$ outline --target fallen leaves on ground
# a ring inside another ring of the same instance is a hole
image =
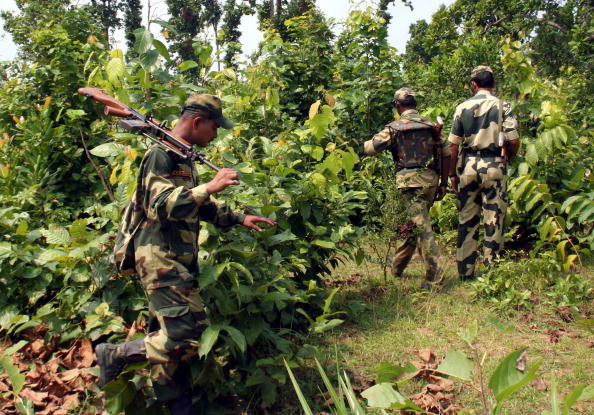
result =
[[[35,408],[35,415],[65,415],[71,410],[79,407],[88,389],[96,383],[96,377],[87,370],[94,364],[95,358],[90,341],[86,339],[78,339],[71,342],[68,349],[58,349],[59,338],[55,336],[47,338],[47,328],[42,324],[38,326],[24,331],[22,337],[31,341],[12,355],[12,362],[25,377],[24,385],[18,396],[32,402]],[[0,392],[5,393],[6,400],[0,404],[0,413],[10,415],[18,413],[12,393],[13,389],[8,375],[3,373],[0,377]]]
[[[413,402],[427,412],[435,414],[457,414],[462,408],[462,406],[454,404],[456,388],[452,380],[436,375],[435,370],[441,362],[429,348],[425,348],[418,351],[418,355],[422,361],[413,361],[412,364],[419,369],[419,373],[414,377],[419,378],[423,378],[427,380],[428,384],[424,386],[422,391],[410,397]]]

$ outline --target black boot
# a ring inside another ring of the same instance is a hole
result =
[[[144,361],[146,360],[146,351],[144,342],[144,338],[119,344],[113,344],[105,343],[99,344],[96,348],[96,353],[98,362],[100,369],[99,385],[103,388],[108,383],[118,377],[127,364]]]
[[[194,415],[196,412],[192,404],[192,398],[190,394],[185,394],[181,396],[170,401],[166,402],[166,405],[172,415]]]

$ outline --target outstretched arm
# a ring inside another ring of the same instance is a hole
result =
[[[257,227],[257,223],[265,223],[269,225],[274,226],[278,223],[268,218],[251,215],[247,215],[244,219],[242,225],[249,228],[253,229],[259,232],[260,232],[264,231],[258,226]]]

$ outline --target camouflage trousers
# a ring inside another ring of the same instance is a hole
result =
[[[183,285],[171,286],[147,290],[151,321],[150,326],[159,327],[155,331],[151,331],[145,339],[146,354],[150,365],[150,374],[154,389],[158,400],[162,402],[170,401],[191,391],[190,368],[188,360],[197,355],[198,340],[209,323],[205,311],[196,283],[184,283]]]
[[[466,156],[464,162],[459,187],[460,192],[459,201],[459,223],[457,245],[457,262],[459,277],[468,279],[474,275],[478,251],[479,227],[482,213],[484,228],[483,259],[485,265],[490,265],[502,247],[503,243],[503,225],[507,204],[506,181],[506,165],[500,157],[486,157]]]
[[[416,229],[407,236],[405,240],[397,249],[391,263],[391,267],[393,275],[401,275],[404,270],[410,261],[417,247],[425,265],[427,281],[440,281],[443,277],[443,273],[439,266],[437,261],[439,254],[436,242],[432,231],[431,222],[429,216],[429,210],[433,202],[436,191],[436,186],[427,186],[429,187],[407,188],[401,189],[401,194],[405,202],[409,219]]]

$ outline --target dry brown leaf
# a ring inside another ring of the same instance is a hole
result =
[[[421,369],[425,368],[425,363],[418,361],[411,361],[412,365],[416,367],[417,369]]]
[[[548,387],[544,380],[537,378],[532,381],[531,384],[536,390],[541,391],[547,391],[548,389]]]
[[[432,359],[433,361],[435,357],[431,350],[428,348],[423,348],[425,349],[421,349],[418,353],[419,357],[426,363],[432,362]]]
[[[38,406],[42,406],[45,399],[49,397],[47,392],[36,392],[29,388],[24,388],[19,394],[20,397],[25,398],[31,401],[36,405]]]
[[[434,384],[432,383],[427,385],[427,389],[432,392],[439,392],[443,389],[438,384]]]
[[[43,338],[48,329],[45,323],[42,323],[37,326],[29,328],[26,329],[20,332],[20,336],[25,339],[31,341],[33,341],[40,338]]]
[[[515,368],[516,366],[516,369],[522,372],[524,372],[526,369],[526,365],[528,353],[525,351],[521,353],[521,354],[516,361]]]
[[[62,405],[65,410],[73,409],[79,406],[80,404],[78,394],[71,394],[65,396]]]
[[[63,382],[68,383],[69,383],[79,377],[81,372],[80,369],[76,368],[74,369],[69,370],[59,373],[60,380]]]

